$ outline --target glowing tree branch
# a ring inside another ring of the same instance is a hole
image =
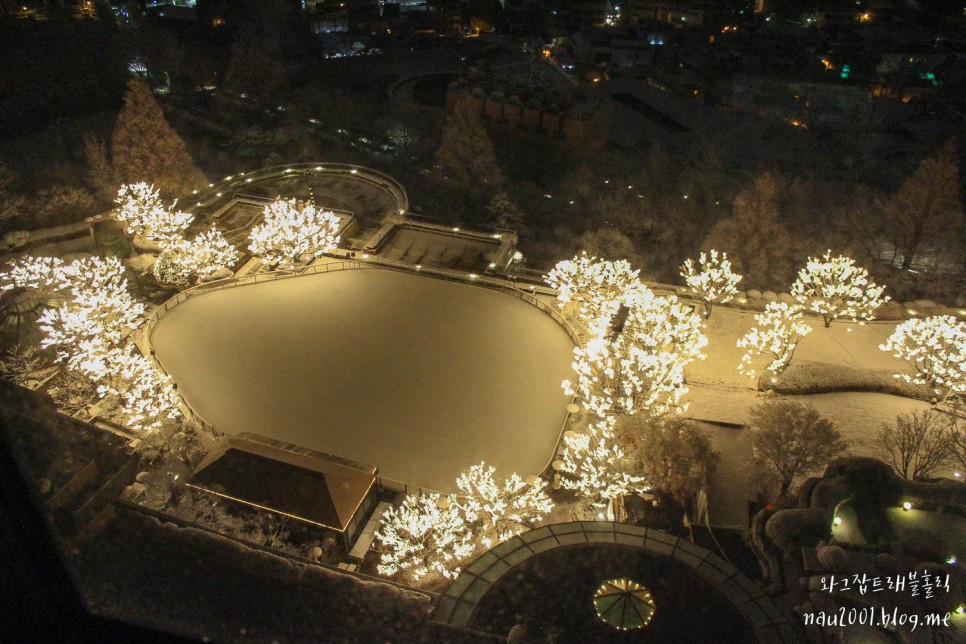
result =
[[[576,490],[582,496],[601,506],[612,500],[616,500],[628,494],[644,491],[648,488],[643,477],[628,474],[628,464],[624,453],[615,439],[615,421],[611,416],[592,423],[587,431],[564,437],[565,446],[561,456],[563,462],[561,484],[564,488]]]
[[[98,383],[98,395],[114,394],[119,396],[130,427],[147,430],[156,428],[166,420],[178,418],[180,400],[169,378],[156,371],[149,360],[139,353],[128,337],[140,322],[145,307],[133,299],[128,291],[123,266],[116,258],[90,258],[57,267],[48,283],[69,285],[69,302],[46,312],[39,318],[39,327],[46,333],[41,346],[58,348],[58,360],[65,362],[69,369],[80,371]]]
[[[294,266],[306,256],[315,258],[336,247],[340,240],[338,233],[340,222],[339,216],[332,212],[320,210],[310,203],[278,199],[264,209],[264,222],[252,229],[249,250],[269,263],[278,263],[290,267]]]
[[[125,224],[126,233],[158,242],[180,237],[194,219],[193,215],[164,207],[157,190],[151,185],[142,182],[122,185],[118,192],[117,202],[118,208],[115,213],[115,218]]]
[[[197,275],[203,279],[209,277],[220,269],[232,266],[239,260],[239,253],[228,241],[220,231],[213,227],[207,231],[198,235],[193,239],[172,238],[165,243],[162,254],[158,259],[153,270],[154,275],[159,282],[173,284],[185,284],[191,275]]]
[[[869,280],[869,275],[866,269],[855,266],[855,261],[848,257],[842,256],[831,257],[831,251],[827,251],[823,258],[809,258],[805,267],[800,270],[796,281],[790,289],[790,293],[805,309],[822,315],[826,329],[836,318],[848,318],[866,320],[874,320],[874,311],[891,298],[882,295],[885,288]]]
[[[419,496],[408,495],[402,504],[389,510],[386,514],[382,526],[375,536],[382,545],[380,561],[377,567],[379,573],[387,576],[399,574],[418,580],[431,571],[436,571],[448,578],[455,578],[459,572],[461,562],[473,554],[474,548],[471,534],[459,508],[452,497],[441,498],[437,493]]]
[[[738,348],[748,349],[740,361],[739,371],[754,379],[757,374],[752,365],[752,359],[758,355],[768,355],[772,360],[765,369],[775,376],[787,367],[791,360],[798,344],[805,335],[812,331],[811,327],[802,321],[802,307],[778,302],[772,302],[766,305],[764,312],[755,315],[755,320],[758,325],[737,341]]]
[[[733,272],[726,253],[722,252],[719,257],[718,251],[710,250],[708,256],[703,251],[699,257],[697,264],[689,257],[682,266],[680,274],[684,278],[687,285],[704,304],[705,308],[705,319],[710,318],[713,303],[725,303],[732,300],[738,292],[736,286],[744,277]]]
[[[98,387],[99,395],[113,394],[119,396],[122,402],[122,411],[127,415],[127,425],[133,429],[150,430],[160,427],[166,420],[177,419],[180,415],[180,397],[174,387],[170,377],[156,370],[149,359],[143,355],[131,344],[112,358],[112,367],[119,370],[120,379],[112,378]]]
[[[912,319],[898,325],[886,342],[879,346],[881,350],[889,352],[912,366],[916,374],[895,374],[895,378],[932,388],[936,395],[944,399],[951,394],[963,394],[966,390],[966,323],[959,321],[954,316],[935,316],[923,319]]]
[[[603,334],[595,336],[583,346],[575,349],[573,367],[576,373],[574,381],[564,381],[563,386],[568,395],[580,394],[587,409],[602,417],[614,414],[633,414],[643,410],[650,415],[659,415],[672,411],[683,411],[687,405],[680,405],[680,399],[688,390],[684,381],[684,369],[692,360],[705,357],[700,350],[707,345],[707,338],[700,332],[700,319],[674,297],[657,297],[640,283],[629,298],[630,308],[622,329],[611,339]]]
[[[56,346],[60,351],[59,359],[67,361],[69,367],[75,368],[76,361],[85,359],[78,356],[85,353],[84,347],[94,344],[106,347],[118,346],[139,324],[144,311],[144,304],[136,303],[129,293],[123,267],[117,258],[100,259],[95,257],[76,261],[59,268],[51,283],[69,285],[69,303],[47,311],[40,317],[39,323],[46,336],[42,342],[43,347]]]
[[[8,271],[0,273],[0,292],[18,288],[24,288],[34,290],[41,294],[50,294],[64,291],[70,286],[64,281],[63,260],[53,257],[44,257],[24,256],[8,264]]]
[[[639,282],[638,277],[639,271],[633,269],[626,260],[612,261],[600,259],[583,252],[572,259],[559,262],[545,277],[546,282],[552,287],[558,290],[558,301],[562,304],[574,303],[576,311],[576,317],[593,330],[607,324],[618,309],[629,289],[633,289]]]
[[[457,481],[457,486],[462,493],[458,496],[458,503],[470,526],[479,526],[484,533],[483,545],[488,548],[491,544],[488,534],[495,533],[497,541],[503,541],[531,527],[554,508],[554,504],[546,492],[546,481],[537,477],[531,485],[514,473],[500,487],[493,479],[495,468],[487,466],[482,462],[461,474]]]

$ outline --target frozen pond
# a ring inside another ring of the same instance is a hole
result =
[[[573,341],[556,322],[530,304],[489,289],[387,270],[355,269],[241,286],[203,294],[176,306],[159,321],[150,338],[158,359],[173,377],[189,405],[219,431],[234,434],[247,431],[377,466],[382,476],[443,491],[453,491],[458,472],[482,460],[496,467],[498,480],[514,471],[524,476],[541,472],[548,464],[569,403],[559,384],[571,374]]]

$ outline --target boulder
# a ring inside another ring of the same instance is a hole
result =
[[[19,231],[12,231],[6,234],[0,243],[0,250],[7,251],[13,251],[25,245],[29,239],[29,231],[17,230]]]
[[[828,545],[818,549],[816,553],[819,562],[824,569],[836,572],[840,572],[845,570],[849,563],[849,555],[843,548],[833,545]]]

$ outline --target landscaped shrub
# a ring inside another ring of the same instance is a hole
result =
[[[796,395],[842,392],[871,392],[888,394],[929,401],[934,395],[928,388],[896,379],[892,372],[875,371],[819,362],[798,362],[790,365],[782,372],[772,377],[766,387],[779,394]]]

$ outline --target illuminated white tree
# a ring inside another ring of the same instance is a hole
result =
[[[533,526],[555,507],[546,490],[546,481],[537,477],[532,484],[525,481],[515,473],[500,486],[494,480],[495,467],[486,467],[484,461],[461,474],[457,480],[457,486],[461,492],[458,496],[458,503],[470,527],[479,526],[483,532],[483,546],[488,547],[492,544],[488,534],[495,533],[497,541],[503,541]]]
[[[177,419],[180,399],[168,377],[156,371],[150,361],[138,352],[129,335],[140,323],[145,307],[133,299],[128,291],[123,265],[115,258],[91,258],[78,260],[68,265],[39,262],[38,266],[48,265],[54,267],[40,283],[65,295],[66,303],[42,313],[38,323],[45,335],[40,345],[58,349],[57,359],[65,363],[69,369],[79,371],[98,383],[98,394],[103,397],[111,393],[118,396],[131,428],[145,430],[154,429],[168,419]]]
[[[812,331],[811,327],[802,321],[802,306],[780,302],[769,302],[763,312],[754,316],[757,325],[736,342],[738,347],[747,349],[739,365],[739,371],[754,379],[758,375],[753,366],[753,359],[759,355],[764,355],[771,358],[771,362],[764,369],[775,376],[785,369],[790,362],[798,344],[805,335]]]
[[[442,497],[436,493],[418,496],[408,495],[402,504],[388,511],[376,536],[381,545],[381,555],[377,570],[384,575],[402,575],[418,580],[431,571],[436,571],[448,578],[455,578],[459,573],[461,563],[475,552],[472,536],[458,505],[452,497]]]
[[[868,270],[855,266],[854,260],[845,256],[831,256],[831,251],[827,251],[822,258],[809,257],[805,267],[799,271],[797,279],[790,288],[790,293],[803,308],[823,316],[824,324],[827,329],[835,319],[844,318],[872,320],[876,309],[891,298],[882,295],[886,286],[880,286],[869,280]]]
[[[564,437],[564,449],[561,455],[562,466],[560,483],[563,488],[575,490],[582,496],[601,506],[606,505],[608,501],[616,501],[628,494],[644,491],[648,488],[644,478],[629,473],[630,463],[615,438],[615,421],[613,417],[605,417],[590,424],[587,430]]]
[[[966,390],[966,322],[958,321],[954,316],[935,316],[923,319],[911,319],[898,325],[886,342],[879,346],[881,350],[889,352],[912,366],[916,374],[895,374],[896,378],[912,383],[929,386],[943,400],[951,394],[963,394]]]
[[[577,318],[593,330],[602,326],[601,320],[609,321],[616,312],[628,292],[639,284],[638,276],[639,271],[632,268],[626,260],[612,261],[597,258],[583,252],[572,259],[559,262],[545,277],[546,282],[558,291],[557,299],[562,304],[574,303]]]
[[[687,285],[704,304],[705,310],[705,319],[709,318],[714,303],[725,303],[731,301],[738,292],[736,286],[744,277],[733,272],[726,253],[722,252],[719,257],[718,251],[710,250],[708,254],[701,252],[697,264],[689,257],[682,266],[680,274],[684,278]]]
[[[44,257],[24,256],[9,263],[7,271],[0,273],[0,292],[18,288],[24,288],[34,290],[41,294],[50,294],[65,290],[69,286],[64,281],[63,260],[55,257]]]
[[[118,208],[115,212],[115,218],[125,224],[126,232],[131,235],[161,243],[172,238],[180,237],[194,219],[194,215],[164,207],[158,192],[153,186],[143,182],[131,184],[125,184],[119,189],[117,199]]]
[[[236,248],[232,246],[220,231],[213,227],[190,240],[175,238],[168,239],[163,246],[163,252],[156,262],[153,272],[160,283],[185,284],[191,275],[197,275],[203,279],[210,276],[220,269],[230,267],[238,261],[239,254]]]
[[[294,266],[306,256],[314,258],[321,256],[325,252],[336,247],[340,240],[338,233],[341,219],[334,212],[318,210],[313,204],[292,199],[287,200],[277,199],[265,208],[263,223],[252,229],[249,250],[269,263],[280,263],[285,266]]]
[[[191,270],[182,262],[177,254],[170,252],[164,252],[157,257],[151,270],[152,274],[159,284],[172,286],[183,287],[187,286],[191,277]]]
[[[622,328],[612,339],[603,333],[592,338],[582,347],[575,348],[573,366],[576,376],[573,381],[564,381],[563,388],[568,395],[580,395],[586,408],[601,417],[617,414],[633,414],[643,410],[650,415],[658,415],[687,408],[679,402],[687,390],[683,369],[695,359],[705,357],[701,351],[707,344],[707,338],[700,332],[700,320],[674,296],[659,297],[640,283],[627,298],[630,307]]]
[[[155,369],[150,360],[139,352],[132,343],[112,356],[112,368],[116,370],[116,375],[97,387],[98,392],[102,397],[108,394],[118,395],[121,400],[122,412],[127,416],[127,425],[133,429],[146,430],[157,429],[167,421],[177,420],[181,414],[180,409],[181,399],[174,386],[171,378]]]
[[[129,184],[122,184],[118,191],[116,201],[118,207],[115,213],[115,218],[125,224],[130,235],[141,234],[146,230],[145,220],[150,218],[151,211],[163,209],[163,204],[158,190],[145,182],[140,182]]]
[[[61,359],[67,359],[67,355],[80,352],[82,344],[96,338],[105,346],[116,347],[137,327],[144,312],[144,305],[135,301],[129,292],[124,267],[115,257],[104,259],[93,257],[74,261],[58,270],[58,281],[68,286],[69,302],[44,313],[39,320],[41,328],[48,335],[43,342],[44,346],[57,346],[61,351]]]

